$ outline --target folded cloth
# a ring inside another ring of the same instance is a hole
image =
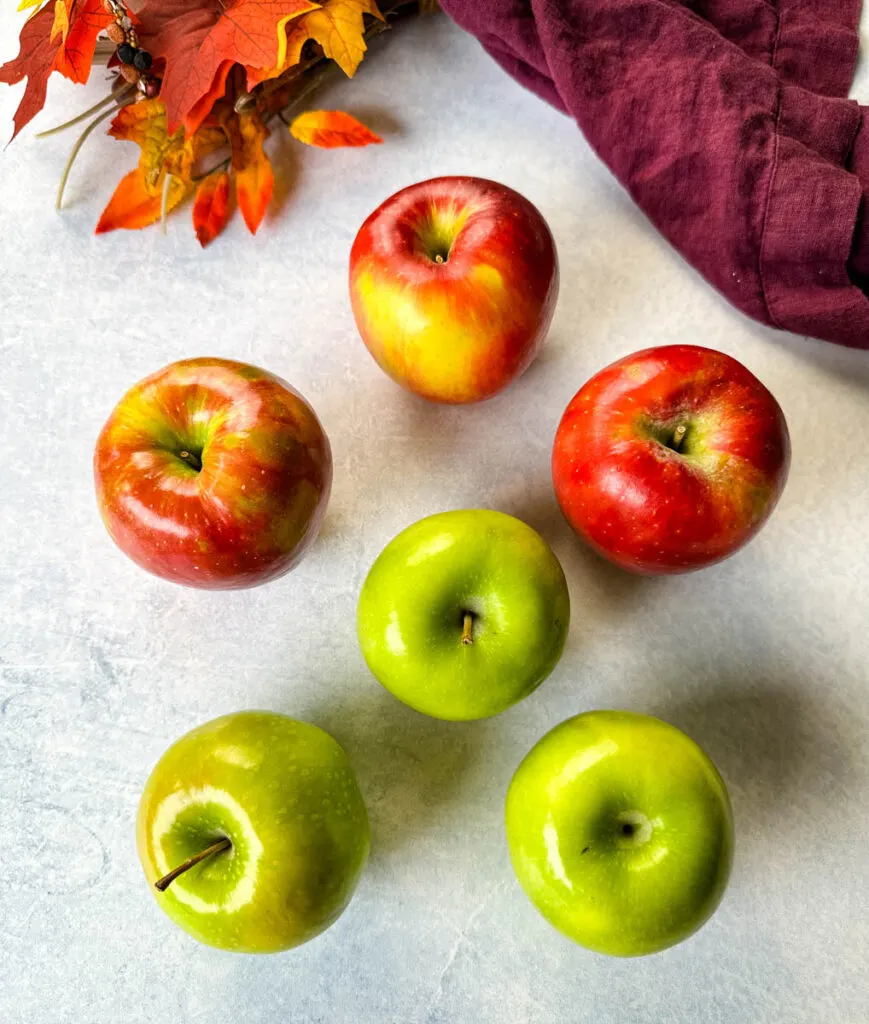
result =
[[[765,324],[851,346],[869,349],[869,301],[861,286],[869,283],[869,216],[863,217],[869,183],[869,132],[862,107],[846,98],[857,53],[860,0],[441,0],[441,6],[457,23],[478,37],[484,48],[517,80],[575,119],[591,145],[665,237],[736,307]]]

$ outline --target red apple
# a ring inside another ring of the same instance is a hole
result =
[[[350,294],[356,323],[364,342],[381,368],[403,387],[430,400],[447,403],[467,403],[489,398],[503,389],[529,366],[541,347],[552,316],[558,292],[558,264],[551,232],[537,209],[516,191],[491,181],[468,177],[441,177],[413,185],[391,196],[367,218],[356,237],[350,256]]]
[[[329,442],[311,406],[283,380],[264,370],[216,357],[175,362],[135,385],[116,406],[97,440],[94,463],[97,497],[102,516],[114,541],[131,559],[157,576],[194,587],[221,589],[248,587],[274,579],[291,570],[314,541],[324,514],[331,486],[331,456]]]
[[[556,433],[552,463],[556,496],[568,521],[597,551],[625,569],[648,574],[680,573],[704,567],[731,555],[755,535],[774,509],[786,481],[790,457],[789,435],[783,413],[770,391],[741,364],[727,355],[698,346],[674,345],[641,351],[617,361],[591,378],[570,401]]]

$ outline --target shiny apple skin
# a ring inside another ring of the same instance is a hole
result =
[[[542,345],[552,317],[558,293],[558,261],[550,229],[536,207],[514,190],[490,180],[459,176],[436,178],[407,187],[389,198],[368,217],[355,238],[350,257],[350,295],[357,327],[368,349],[384,371],[406,389],[432,401],[457,404],[484,400],[501,391],[530,365]],[[435,262],[436,253],[448,249],[444,263]]]
[[[755,536],[772,512],[785,486],[790,460],[789,434],[782,410],[768,389],[738,361],[720,352],[693,345],[674,345],[645,350],[620,359],[591,378],[571,400],[557,429],[551,468],[556,495],[568,522],[595,550],[624,569],[643,574],[674,574],[703,568],[731,555]],[[687,427],[681,452],[668,447],[678,426]]]
[[[682,731],[658,718],[629,712],[600,710],[580,714],[556,726],[539,741],[520,764],[509,787],[505,810],[505,822],[512,863],[521,885],[540,913],[568,938],[596,952],[619,957],[636,957],[658,952],[687,939],[711,917],[723,897],[731,871],[734,846],[733,815],[726,785],[708,755]]]
[[[101,432],[95,449],[94,468],[98,506],[111,536],[120,549],[145,570],[173,582],[208,590],[251,587],[280,577],[294,567],[315,540],[326,509],[331,486],[332,464],[329,441],[311,406],[289,384],[265,370],[225,359],[199,358],[173,363],[135,385],[118,403]],[[201,455],[201,471],[191,467],[180,455],[185,450]]]
[[[138,854],[153,896],[163,911],[179,926],[203,943],[233,952],[272,953],[292,948],[312,939],[336,921],[351,900],[367,860],[370,836],[368,816],[352,765],[341,745],[322,729],[271,711],[242,711],[207,722],[181,737],[163,754],[147,780],[141,799],[136,824]],[[231,840],[231,850],[218,852],[180,876],[162,893],[153,884],[175,867],[224,838]]]

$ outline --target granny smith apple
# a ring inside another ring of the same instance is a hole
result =
[[[543,737],[520,764],[510,785],[506,803],[506,829],[513,867],[526,893],[545,918],[568,937],[591,950],[615,956],[638,956],[663,950],[690,936],[713,914],[724,892],[731,868],[733,844],[732,814],[726,787],[714,765],[701,748],[676,727],[650,716],[619,711],[594,711],[566,720]]]
[[[358,603],[357,630],[363,655],[374,676],[398,699],[429,716],[450,720],[472,720],[497,714],[529,695],[548,677],[562,654],[569,623],[569,597],[565,577],[558,559],[542,537],[522,521],[501,512],[477,509],[441,513],[422,520],[403,531],[380,554],[365,580]]]
[[[166,751],[148,779],[138,812],[137,837],[140,860],[160,906],[175,922],[200,941],[227,950],[255,953],[278,952],[308,941],[333,923],[349,903],[367,857],[370,833],[366,809],[347,755],[333,738],[315,726],[273,713],[249,710],[219,718],[190,731]]]

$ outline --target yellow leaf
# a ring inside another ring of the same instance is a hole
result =
[[[69,29],[69,14],[65,0],[55,0],[54,17],[49,39],[52,43],[59,34],[64,44],[66,43],[67,36]]]
[[[17,9],[18,11],[22,11],[37,7],[42,5],[42,0],[21,0],[21,1]]]
[[[308,13],[296,21],[287,36],[285,45],[282,41],[279,47],[279,68],[292,67],[299,62],[302,48],[307,40],[312,38],[321,45],[326,56],[334,60],[349,77],[353,76],[367,48],[364,39],[364,26],[363,15],[367,13],[384,20],[374,0],[330,0],[319,9]]]

